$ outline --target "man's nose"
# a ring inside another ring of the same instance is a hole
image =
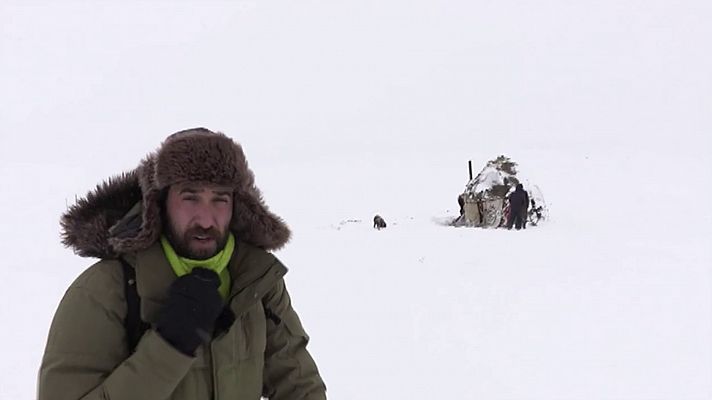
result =
[[[200,228],[205,229],[209,229],[215,227],[215,220],[212,212],[207,205],[202,205],[197,207],[195,216],[194,217],[194,221]]]

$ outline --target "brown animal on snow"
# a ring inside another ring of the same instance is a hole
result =
[[[374,228],[379,230],[383,228],[386,228],[387,225],[384,219],[379,215],[375,215],[374,218]]]

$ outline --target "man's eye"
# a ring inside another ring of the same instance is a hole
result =
[[[226,198],[216,198],[215,201],[218,202],[224,203],[228,203],[230,201]]]
[[[197,199],[197,197],[195,196],[187,196],[183,197],[183,200],[186,201],[196,201]]]

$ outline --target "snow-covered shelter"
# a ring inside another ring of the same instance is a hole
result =
[[[498,227],[506,224],[508,204],[507,197],[515,188],[518,183],[523,183],[530,197],[538,206],[545,207],[540,190],[535,186],[523,181],[518,174],[517,164],[508,157],[502,155],[488,162],[475,177],[470,179],[463,192],[458,199],[462,206],[462,214],[454,221],[454,225],[461,225],[485,227]]]

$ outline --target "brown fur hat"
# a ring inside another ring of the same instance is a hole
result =
[[[157,151],[148,155],[135,170],[109,179],[76,203],[63,215],[61,221],[63,242],[81,256],[105,258],[111,258],[150,247],[160,236],[163,223],[161,217],[161,199],[165,189],[174,184],[186,181],[200,181],[232,187],[234,200],[233,216],[230,227],[237,239],[268,250],[279,249],[289,240],[290,231],[282,219],[270,212],[254,182],[254,175],[248,166],[242,147],[224,134],[203,128],[197,128],[178,132],[168,137]]]

